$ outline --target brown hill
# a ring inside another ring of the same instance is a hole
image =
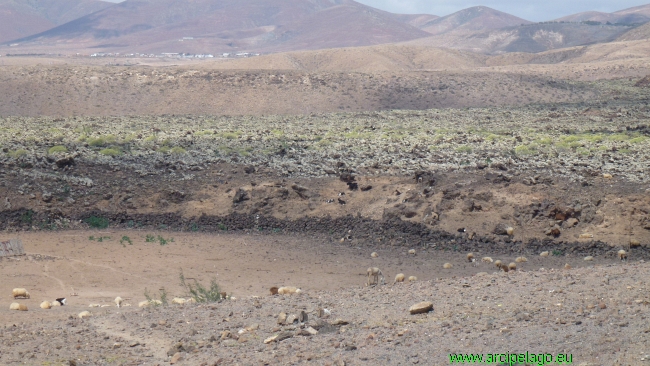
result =
[[[114,5],[108,2],[93,0],[48,0],[30,1],[8,0],[0,0],[0,42],[5,42],[10,40],[28,36],[42,32],[64,23],[106,8]]]
[[[617,24],[636,24],[650,22],[650,4],[626,9],[611,13],[607,13],[594,11],[583,12],[563,17],[556,20],[557,21],[574,22],[595,21],[596,22]]]
[[[531,22],[500,11],[483,6],[476,6],[436,19],[430,21],[421,25],[420,28],[432,34],[441,34],[451,32],[470,32],[483,31],[525,24],[530,24]]]
[[[97,51],[166,52],[210,52],[271,51],[371,45],[404,41],[424,37],[427,33],[404,22],[393,14],[381,11],[350,0],[292,0],[275,3],[259,0],[236,1],[197,0],[190,3],[171,0],[128,0],[124,2],[42,33],[19,41],[29,47],[58,47],[71,44],[78,48],[92,48]]]
[[[448,33],[420,39],[409,42],[409,44],[459,49],[475,52],[490,54],[497,54],[509,52],[522,52],[535,53],[555,49],[613,41],[633,27],[626,25],[611,25],[576,23],[536,23],[526,25],[492,30],[483,32],[465,33],[455,31]]]
[[[622,35],[617,39],[620,41],[625,41],[642,40],[650,38],[650,23],[645,23],[647,24],[642,25],[631,30]]]

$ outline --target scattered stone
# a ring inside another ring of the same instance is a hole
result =
[[[181,360],[182,359],[182,355],[179,351],[172,356],[172,357],[170,361],[170,364],[175,364]]]
[[[341,319],[339,318],[338,318],[329,324],[336,326],[346,325],[350,323],[349,322]]]
[[[587,256],[582,260],[587,261],[592,261],[594,260],[593,256]]]
[[[431,302],[425,301],[416,304],[412,306],[409,310],[410,314],[414,315],[417,314],[425,313],[429,312],[433,310],[433,303]]]
[[[571,228],[577,225],[579,221],[578,219],[574,218],[568,218],[570,219],[566,220],[566,226],[567,228]]]
[[[579,235],[579,239],[591,239],[593,238],[593,234],[585,233],[583,233]]]
[[[287,314],[283,312],[281,312],[278,316],[277,320],[277,324],[281,325],[286,323],[287,318]]]

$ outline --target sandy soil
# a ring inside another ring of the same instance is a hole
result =
[[[639,364],[648,341],[638,335],[647,330],[647,277],[650,267],[633,259],[628,265],[609,258],[596,258],[591,263],[571,256],[529,256],[527,262],[518,264],[519,272],[497,273],[493,264],[471,265],[465,258],[465,253],[417,249],[416,255],[409,255],[404,247],[377,250],[379,257],[372,259],[368,249],[300,237],[129,231],[78,231],[19,234],[29,255],[0,261],[1,286],[0,319],[3,327],[0,363],[17,364],[27,356],[30,364],[74,361],[78,364],[157,364],[168,361],[178,352],[179,364],[195,365],[228,364],[331,364],[342,360],[348,364],[402,364],[406,363],[443,364],[449,352],[571,352],[581,365]],[[213,278],[235,299],[214,305],[191,305],[145,309],[137,308],[147,288],[155,297],[163,287],[171,297],[185,295],[178,278],[181,268],[187,279],[206,284]],[[301,330],[300,324],[276,325],[277,313],[307,311],[313,322],[321,306],[334,314],[313,325],[322,330],[311,337],[293,335]],[[28,312],[8,311],[12,287],[26,287],[32,299],[16,300],[30,307]],[[364,287],[366,267],[380,266],[389,285],[372,288]],[[287,299],[267,296],[270,286],[297,285],[304,293]],[[408,307],[424,299],[434,303],[434,311],[428,315],[408,316]],[[38,307],[41,301],[67,296],[69,305],[45,311]],[[389,286],[397,272],[419,277],[417,283]],[[293,338],[266,346],[262,340],[286,330]],[[166,245],[145,242],[146,235],[159,235],[171,241]],[[117,309],[111,301],[118,295],[134,306]],[[95,316],[89,320],[78,320],[76,314],[89,309]],[[477,258],[490,255],[507,263],[514,258],[476,252]],[[333,325],[337,317],[351,323],[345,326]],[[119,244],[121,237],[128,236],[134,244]],[[256,323],[258,330],[237,332]],[[442,269],[444,262],[453,263],[453,270]],[[90,236],[106,238],[101,242],[88,240]],[[89,304],[111,305],[103,308],[89,308]],[[222,330],[233,333],[221,339]],[[563,269],[568,262],[574,269]]]

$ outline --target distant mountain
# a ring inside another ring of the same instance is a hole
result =
[[[620,41],[630,41],[650,39],[650,22],[635,28],[627,32],[620,36],[617,40]]]
[[[81,17],[114,5],[108,2],[93,0],[0,0],[0,42],[3,42],[39,33]]]
[[[488,31],[464,34],[460,33],[448,33],[420,39],[409,42],[411,44],[450,48],[490,54],[497,54],[513,52],[523,52],[536,53],[556,49],[613,41],[635,27],[620,25],[594,25],[582,23],[537,23],[514,27],[510,27]]]
[[[427,36],[425,32],[407,23],[416,19],[385,12],[363,5],[351,0],[286,0],[282,1],[254,0],[128,0],[98,12],[85,16],[42,33],[15,41],[25,46],[40,47],[70,47],[67,45],[100,51],[161,52],[222,52],[259,51],[266,52],[371,45],[406,41]]]
[[[526,20],[485,6],[477,6],[462,10],[446,16],[429,21],[419,26],[419,28],[435,35],[452,32],[461,33],[467,33],[480,31],[484,31],[525,24],[531,24],[532,22]]]
[[[556,21],[577,22],[583,22],[587,21],[616,24],[636,24],[645,23],[650,21],[650,4],[635,7],[611,13],[606,13],[594,11],[584,12],[571,15],[556,19]]]

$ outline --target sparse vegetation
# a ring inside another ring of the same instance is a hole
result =
[[[108,227],[109,223],[108,219],[107,219],[103,217],[92,216],[84,220],[91,228],[98,229],[104,229]]]
[[[129,245],[133,245],[132,241],[129,236],[124,235],[120,240],[120,244],[124,245],[122,246],[127,246],[123,243],[128,243]]]
[[[67,153],[68,151],[66,147],[61,145],[56,145],[58,146],[54,146],[49,149],[48,150],[48,154],[53,155],[53,154],[62,153]]]
[[[215,279],[211,280],[209,288],[199,283],[195,279],[193,284],[188,284],[181,269],[179,276],[180,280],[180,285],[187,290],[191,297],[198,303],[206,303],[217,302],[224,299],[227,299],[227,297],[223,297],[221,290]]]
[[[168,294],[164,287],[159,289],[159,292],[157,296],[155,294],[153,297],[147,288],[145,288],[144,295],[149,304],[154,307],[164,306],[168,306]]]

